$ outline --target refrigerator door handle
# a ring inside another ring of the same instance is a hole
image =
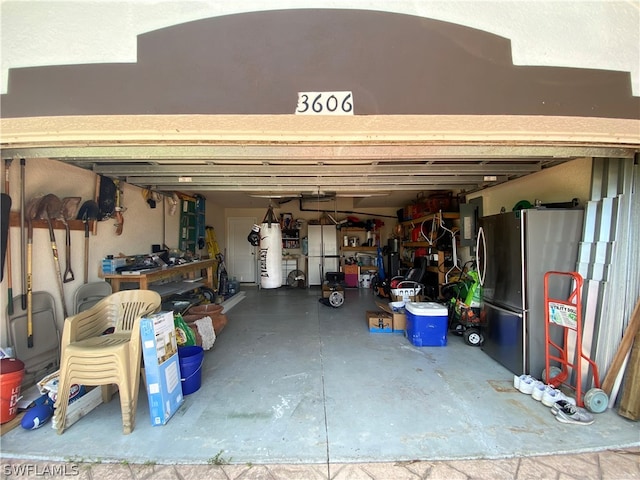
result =
[[[521,318],[525,317],[523,313],[518,313],[514,311],[503,308],[496,305],[492,303],[486,302],[484,303],[488,305],[492,308],[496,310],[507,314],[516,316],[520,318]]]
[[[479,282],[482,287],[485,279],[486,269],[487,255],[486,242],[485,235],[483,227],[479,227],[476,244],[476,256],[478,256],[480,249],[480,244],[482,243],[483,250],[482,251],[482,268],[478,262],[477,267],[479,278]]]

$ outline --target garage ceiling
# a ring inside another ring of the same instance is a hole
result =
[[[576,158],[589,157],[630,158],[638,151],[637,122],[632,120],[550,118],[546,117],[408,116],[356,117],[327,120],[315,117],[290,116],[228,116],[62,117],[46,119],[2,119],[2,154],[4,158],[45,158],[57,160],[160,192],[181,192],[201,195],[221,207],[262,207],[271,199],[351,197],[355,208],[398,208],[434,190],[451,190],[457,193],[470,193],[519,178]]]
[[[273,199],[347,197],[360,207],[399,207],[435,190],[452,190],[456,193],[476,191],[530,174],[577,157],[578,153],[574,148],[558,158],[558,150],[522,148],[497,153],[495,147],[442,147],[434,149],[424,145],[309,145],[146,146],[40,149],[37,154],[92,170],[96,173],[125,180],[129,184],[162,192],[178,191],[205,196],[209,200],[224,207],[249,207],[266,203],[255,198],[269,198]]]

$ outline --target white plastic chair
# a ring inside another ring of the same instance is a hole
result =
[[[112,393],[109,385],[117,383],[119,392],[122,413],[123,433],[128,435],[134,428],[140,377],[141,350],[140,329],[140,318],[159,310],[161,303],[160,294],[150,290],[125,290],[107,296],[88,309],[66,319],[62,335],[60,373],[57,396],[54,415],[58,434],[62,434],[65,428],[67,408],[71,385],[101,386],[103,403],[110,401]],[[112,328],[114,333],[106,333]]]

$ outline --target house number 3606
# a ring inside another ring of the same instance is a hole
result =
[[[301,115],[353,115],[354,106],[352,92],[343,91],[339,92],[299,92],[297,107],[295,113]]]

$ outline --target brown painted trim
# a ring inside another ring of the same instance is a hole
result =
[[[1,96],[3,118],[46,116],[196,114],[281,115],[295,112],[298,91],[353,91],[356,115],[533,115],[640,119],[640,97],[633,97],[629,72],[553,67],[513,66],[509,40],[496,35],[451,23],[402,14],[376,11],[337,9],[294,9],[234,14],[185,23],[138,36],[138,62],[131,64],[97,64],[19,68],[9,70],[8,93]]]

